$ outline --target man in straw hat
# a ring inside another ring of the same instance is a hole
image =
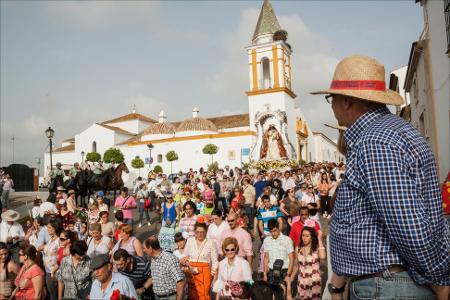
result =
[[[330,227],[331,264],[334,273],[328,288],[334,299],[341,299],[346,277],[352,286],[349,290],[351,299],[362,297],[369,299],[381,298],[448,299],[450,280],[450,237],[448,233],[448,225],[444,219],[434,158],[431,150],[424,137],[410,124],[401,118],[391,114],[386,105],[399,105],[403,103],[402,96],[391,90],[386,90],[384,66],[373,59],[365,56],[354,55],[344,59],[337,65],[330,88],[313,94],[325,94],[339,124],[348,128],[343,135],[347,149],[347,172],[339,190]]]
[[[0,224],[0,242],[6,243],[9,250],[10,250],[12,257],[16,263],[19,263],[18,255],[19,249],[19,242],[23,240],[25,235],[22,226],[17,222],[20,218],[20,214],[16,211],[11,209],[2,213],[1,216],[2,221]]]

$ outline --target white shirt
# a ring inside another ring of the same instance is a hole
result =
[[[15,221],[12,225],[8,224],[5,220],[3,220],[0,225],[0,241],[6,243],[7,243],[7,238],[10,237],[14,237],[18,236],[20,238],[17,240],[13,240],[13,244],[17,243],[19,240],[23,240],[23,239],[25,235],[21,225]]]
[[[46,201],[47,202],[43,202],[40,206],[40,217],[44,217],[45,213],[48,211],[49,211],[56,214],[58,211],[54,203]]]
[[[226,221],[222,221],[222,222],[219,226],[214,223],[214,222],[209,225],[207,234],[207,238],[215,241],[218,249],[220,248],[221,244],[220,238],[223,231],[230,228],[227,222]]]
[[[317,203],[318,199],[317,195],[313,194],[305,193],[303,193],[301,201],[305,203],[303,204],[306,205],[310,203]]]
[[[289,265],[289,254],[294,251],[292,238],[291,239],[281,233],[276,240],[271,236],[266,237],[263,242],[264,252],[269,254],[269,260],[268,265],[269,269],[273,269],[273,264],[277,259],[281,259],[284,263],[282,269],[287,269]]]

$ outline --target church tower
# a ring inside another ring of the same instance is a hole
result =
[[[291,141],[295,141],[296,133],[295,129],[296,117],[295,100],[296,96],[292,90],[291,59],[292,51],[291,47],[287,42],[287,32],[281,28],[274,11],[269,1],[265,0],[262,6],[252,40],[252,44],[246,48],[248,57],[250,85],[247,93],[249,105],[250,129],[256,131],[258,140],[252,149],[251,157],[254,161],[260,159],[260,149],[263,136],[269,126],[274,125],[283,137],[283,141],[288,153],[288,158],[293,159],[297,158],[294,147],[292,145]]]

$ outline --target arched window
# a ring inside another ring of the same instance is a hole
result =
[[[92,152],[97,152],[97,145],[95,141],[93,141],[92,146]]]
[[[265,57],[261,60],[262,76],[262,83],[261,85],[263,89],[266,89],[271,88],[270,66],[270,62],[268,58],[266,57]]]

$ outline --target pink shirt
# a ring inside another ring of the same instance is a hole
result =
[[[222,246],[223,240],[228,237],[233,237],[237,239],[239,247],[239,251],[238,256],[243,257],[249,256],[253,256],[252,242],[250,234],[245,230],[240,227],[238,227],[233,230],[231,229],[227,229],[222,232],[220,238],[220,246],[218,249],[220,255],[223,255]]]
[[[133,219],[133,208],[123,208],[121,207],[125,205],[129,206],[136,207],[136,202],[133,196],[127,196],[127,198],[123,198],[122,196],[118,196],[115,201],[115,207],[121,209],[122,209],[124,219]]]

